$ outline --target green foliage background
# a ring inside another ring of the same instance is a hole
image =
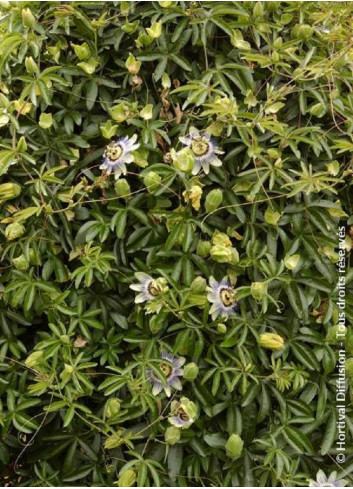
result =
[[[33,486],[136,484],[140,486],[265,486],[306,485],[319,468],[345,476],[353,471],[351,393],[347,398],[347,461],[341,468],[335,461],[336,416],[335,403],[337,253],[339,220],[353,224],[351,199],[353,102],[352,85],[352,5],[348,2],[1,2],[0,87],[1,310],[0,315],[1,406],[0,479],[7,484]],[[200,416],[175,445],[165,444],[169,399],[153,396],[145,371],[166,349],[199,365],[198,377],[192,382],[183,380],[183,394],[199,406]],[[211,132],[224,152],[223,165],[195,178],[172,165],[167,152],[183,147],[178,140],[193,126]],[[98,166],[108,139],[137,133],[141,145],[138,158],[128,168],[128,197],[117,196],[114,179],[102,176]],[[241,309],[236,319],[211,321],[204,293],[195,291],[195,277],[220,279],[227,274],[235,280]],[[146,314],[143,305],[134,305],[135,294],[129,287],[137,270],[168,279],[170,305],[157,314]],[[198,241],[210,241],[215,231],[228,233],[240,257],[238,264],[220,263],[209,256],[200,256]],[[275,354],[256,345],[260,332],[276,332],[285,339],[285,348]],[[224,445],[233,432],[245,442],[241,455],[232,461]],[[198,212],[182,196],[196,182],[204,190]],[[210,213],[205,210],[205,197],[213,189],[223,190],[223,204]],[[347,254],[347,321],[352,320],[352,272]],[[258,301],[251,295],[252,282],[267,282],[268,291]],[[146,174],[153,170],[161,179],[146,189]],[[141,62],[138,73],[130,74],[125,63],[131,52],[130,63]],[[294,270],[285,265],[292,254],[301,256]],[[347,336],[347,355],[353,356],[353,336]],[[20,186],[13,199],[11,182]],[[347,251],[353,242],[347,233]]]

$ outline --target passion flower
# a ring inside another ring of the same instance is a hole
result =
[[[317,473],[316,477],[316,481],[311,479],[309,481],[309,487],[343,487],[347,485],[347,481],[343,479],[337,479],[337,472],[335,471],[331,473],[329,477],[327,477],[323,471],[319,470]]]
[[[136,272],[135,276],[139,282],[138,284],[134,284],[130,285],[130,288],[135,291],[139,292],[135,299],[136,304],[145,302],[152,301],[162,294],[168,290],[168,287],[165,279],[161,277],[157,279],[154,279],[149,275],[143,272]],[[159,311],[163,305],[161,303],[159,309]],[[157,308],[156,312],[159,312]]]
[[[198,415],[198,410],[196,404],[185,397],[181,397],[180,401],[173,401],[171,404],[171,416],[167,419],[172,425],[182,429],[186,429],[190,427],[193,422],[197,419]]]
[[[121,174],[126,174],[127,170],[126,165],[134,161],[134,158],[131,152],[139,148],[139,144],[136,144],[137,136],[138,135],[134,135],[130,138],[126,137],[113,141],[106,146],[103,156],[102,164],[99,168],[105,170],[108,175],[113,171],[117,180]]]
[[[161,353],[161,363],[159,364],[159,368],[162,372],[166,380],[163,383],[150,368],[148,371],[149,380],[153,383],[152,394],[157,396],[163,389],[168,397],[172,396],[171,395],[171,389],[181,390],[182,386],[179,377],[183,376],[183,369],[181,368],[185,362],[185,358],[181,357],[177,358],[172,355],[168,353]]]
[[[212,139],[210,135],[206,133],[200,133],[196,128],[191,128],[190,133],[186,136],[179,138],[182,143],[190,149],[194,157],[194,166],[192,172],[193,176],[199,173],[201,169],[207,174],[209,173],[210,165],[215,166],[221,166],[222,164],[221,160],[216,156],[219,154],[223,154],[224,152],[218,149],[217,144]]]
[[[210,309],[210,313],[214,321],[218,317],[222,317],[229,318],[235,315],[238,310],[238,301],[237,303],[235,292],[226,276],[219,283],[212,277],[210,277],[209,282],[208,293],[207,300],[213,304]]]

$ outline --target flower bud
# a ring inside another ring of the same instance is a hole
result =
[[[157,190],[159,189],[161,181],[161,176],[156,173],[157,172],[150,171],[144,175],[143,180],[144,184],[147,188],[148,192],[152,194]]]
[[[228,247],[220,245],[216,245],[211,248],[210,253],[212,259],[219,263],[230,263],[233,257],[232,251],[230,247]]]
[[[169,75],[167,73],[163,73],[162,78],[162,87],[165,89],[169,89],[171,86],[171,81]]]
[[[37,73],[38,71],[38,67],[36,63],[33,58],[34,57],[26,57],[25,60],[25,65],[26,69],[29,74]]]
[[[223,199],[223,195],[222,190],[218,189],[215,189],[208,193],[208,194],[205,201],[205,208],[208,213],[212,212],[218,208],[222,203]]]
[[[77,45],[73,43],[71,43],[71,45],[74,49],[76,56],[82,61],[89,58],[91,55],[91,53],[88,45],[85,41],[83,44],[79,45]]]
[[[74,368],[70,365],[65,363],[65,366],[63,371],[61,375],[64,373],[67,374],[71,375],[74,371]]]
[[[197,255],[203,257],[207,257],[210,253],[212,246],[211,242],[207,241],[199,240],[197,246]]]
[[[92,75],[95,71],[95,70],[99,63],[94,57],[90,57],[87,61],[83,61],[79,63],[77,63],[77,66],[83,70],[86,73],[90,75]]]
[[[117,196],[121,198],[124,198],[127,202],[131,197],[131,190],[130,186],[128,182],[125,178],[119,178],[115,183],[115,191]]]
[[[121,103],[114,106],[109,109],[109,112],[113,120],[121,123],[128,119],[128,118],[130,114],[129,108],[127,104]]]
[[[183,375],[184,379],[191,382],[195,380],[199,372],[199,368],[196,363],[192,362],[191,362],[184,367],[184,373]]]
[[[65,334],[61,335],[60,336],[60,341],[65,345],[69,345],[71,344],[70,337],[69,335]],[[73,367],[70,366],[65,364],[65,371],[67,366],[69,368],[67,369],[72,369],[73,372]]]
[[[336,249],[332,246],[325,246],[321,248],[319,248],[319,252],[325,256],[333,263],[337,263],[339,260],[339,253],[334,250]]]
[[[284,346],[284,339],[280,336],[278,334],[268,333],[263,333],[262,335],[261,333],[258,341],[258,345],[261,347],[266,348],[273,350],[281,350]]]
[[[6,227],[5,232],[5,238],[9,241],[15,240],[23,235],[25,231],[25,227],[22,224],[18,223],[11,223]]]
[[[245,443],[243,441],[238,434],[232,433],[226,442],[225,447],[227,456],[234,460],[238,458],[241,454],[243,449],[243,444]]]
[[[147,104],[140,112],[140,117],[141,117],[145,120],[151,120],[153,116],[153,105],[151,104]]]
[[[116,124],[113,124],[111,120],[108,120],[104,126],[100,126],[100,129],[102,134],[105,139],[112,139],[117,133],[118,127],[120,127]]]
[[[120,476],[117,483],[119,488],[120,487],[130,487],[134,485],[136,481],[136,473],[134,469],[130,468],[129,468],[125,470],[124,471]]]
[[[121,29],[125,32],[129,34],[133,34],[136,30],[138,28],[139,22],[137,19],[136,21],[132,22],[130,22],[126,21],[124,25],[121,26]]]
[[[217,230],[216,230],[213,235],[212,238],[212,244],[214,245],[218,245],[227,247],[231,247],[232,245],[232,243],[228,235]]]
[[[158,1],[158,4],[163,8],[167,8],[171,6],[172,6],[173,2],[174,1]]]
[[[271,148],[267,150],[267,154],[271,157],[270,158],[276,159],[280,158],[281,155],[280,151],[274,148]]]
[[[292,30],[292,34],[293,38],[303,40],[307,40],[311,38],[314,32],[314,30],[310,25],[306,24],[296,24]]]
[[[159,38],[161,36],[162,32],[162,22],[160,21],[155,21],[157,22],[153,22],[150,28],[146,28],[146,30],[150,38],[155,39]]]
[[[273,225],[277,225],[278,222],[281,216],[281,214],[273,210],[272,210],[269,206],[265,212],[264,217],[266,223],[269,224]]]
[[[12,183],[8,183],[0,184],[0,201],[4,201],[9,200],[15,198],[19,196],[21,192],[21,188],[18,184]]]
[[[127,16],[130,10],[130,6],[131,6],[129,1],[121,1],[120,4],[120,12],[125,16]]]
[[[198,276],[192,282],[190,287],[193,292],[197,293],[201,293],[205,291],[207,286],[207,282],[206,282],[205,278]]]
[[[346,375],[348,378],[353,378],[353,358],[348,358],[345,363],[345,367]]]
[[[105,414],[108,419],[111,418],[120,412],[120,405],[121,405],[120,401],[116,398],[112,398],[108,400],[105,407]]]
[[[202,189],[200,186],[196,185],[192,185],[190,189],[183,192],[183,195],[186,202],[191,202],[192,207],[196,210],[200,210],[200,204],[202,193]]]
[[[280,37],[279,37],[274,41],[273,46],[276,49],[280,49],[283,45],[283,39]]]
[[[271,57],[272,59],[275,63],[279,61],[280,59],[279,53],[277,51],[273,51]]]
[[[38,364],[38,362],[43,355],[43,351],[41,350],[31,353],[24,362],[28,368],[32,368]]]
[[[195,163],[194,157],[192,152],[189,148],[185,148],[177,152],[173,149],[172,148],[170,153],[173,163],[173,165],[179,170],[185,173],[191,173],[194,167],[194,161]]]
[[[173,445],[177,443],[180,439],[181,432],[180,429],[174,426],[170,426],[166,429],[165,434],[165,442],[170,445]]]
[[[30,9],[28,8],[24,8],[26,9],[22,9],[21,13],[23,26],[27,28],[33,28],[35,24],[35,18]]]
[[[138,61],[131,52],[129,55],[125,63],[126,68],[127,68],[129,73],[134,75],[138,73],[140,69],[141,65],[141,61]]]
[[[39,122],[39,126],[43,129],[48,129],[52,126],[53,122],[53,118],[51,113],[42,113],[40,116]]]
[[[251,294],[254,299],[258,300],[262,300],[263,297],[267,295],[268,285],[264,282],[253,282],[251,285]]]
[[[221,334],[226,334],[227,330],[227,326],[223,323],[219,323],[218,325],[217,323],[217,332]]]
[[[284,263],[287,269],[292,270],[294,270],[297,266],[300,260],[301,256],[299,254],[295,254],[293,255],[286,255],[284,259]]]
[[[28,270],[29,266],[29,264],[24,254],[22,254],[18,257],[13,259],[12,262],[17,269],[23,271]]]
[[[336,160],[335,160],[331,162],[327,164],[326,163],[327,172],[332,176],[337,176],[339,173],[340,169],[340,165],[338,161]]]
[[[135,41],[136,46],[139,50],[142,47],[146,47],[150,45],[153,41],[153,40],[150,36],[146,34],[142,31],[140,31],[138,36],[136,40]]]
[[[231,252],[231,259],[229,263],[232,265],[235,265],[239,263],[239,254],[236,248],[232,247],[230,248]]]

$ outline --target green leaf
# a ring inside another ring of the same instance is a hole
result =
[[[308,453],[312,452],[313,448],[310,441],[308,437],[302,433],[299,429],[287,426],[283,429],[283,433],[286,440],[298,453]]]

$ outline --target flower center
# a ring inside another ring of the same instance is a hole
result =
[[[193,139],[191,146],[191,148],[193,152],[196,156],[204,156],[209,150],[209,142],[205,139],[201,137],[197,137]]]
[[[321,487],[335,487],[333,484],[329,483],[325,483],[324,485],[323,483]]]
[[[163,363],[162,362],[159,366],[161,370],[167,379],[168,378],[169,378],[172,372],[172,367],[170,365]]]
[[[115,146],[108,147],[106,153],[106,155],[109,159],[114,161],[121,157],[121,156],[123,152],[123,148],[119,145],[113,145]]]
[[[152,281],[151,281],[148,286],[148,292],[154,297],[158,296],[161,292],[160,288]]]
[[[178,414],[180,418],[184,421],[188,421],[189,419],[189,418],[186,412],[180,407],[179,407],[177,411]]]
[[[232,288],[228,287],[229,288],[225,288],[221,289],[220,293],[220,297],[222,302],[224,306],[228,307],[233,306],[236,302],[235,296],[234,292]]]

